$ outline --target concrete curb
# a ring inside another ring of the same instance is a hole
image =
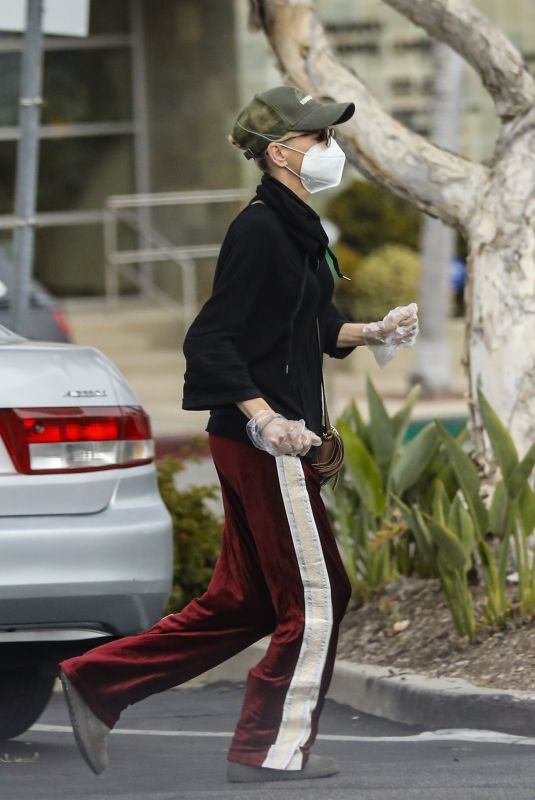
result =
[[[422,726],[428,729],[470,728],[496,731],[518,735],[533,736],[535,732],[535,694],[478,687],[462,679],[444,678],[433,678],[416,673],[411,673],[384,667],[355,664],[345,661],[337,661],[328,696],[341,703],[345,703],[363,712],[380,716],[395,721]]]
[[[384,667],[359,664],[337,660],[327,697],[360,711],[402,723],[418,725],[432,730],[458,728],[470,728],[496,731],[517,735],[533,736],[535,732],[535,694],[477,687],[461,679],[431,678],[420,674]],[[270,639],[264,639],[232,658],[177,689],[199,687],[218,681],[245,682],[248,670],[263,657]]]

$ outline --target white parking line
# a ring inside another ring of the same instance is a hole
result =
[[[364,742],[383,743],[410,742],[419,743],[429,741],[467,741],[479,743],[535,746],[535,738],[518,736],[493,731],[466,729],[446,729],[448,730],[427,731],[416,735],[398,736],[357,736],[328,734],[318,735],[317,740],[337,742]],[[111,734],[118,735],[176,737],[204,737],[229,738],[233,737],[233,732],[211,731],[167,731],[147,729],[112,729]],[[72,733],[71,726],[35,724],[28,730],[33,732]]]

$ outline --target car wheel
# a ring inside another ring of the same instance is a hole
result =
[[[37,720],[45,708],[50,698],[54,685],[55,677],[41,675],[37,669],[33,668],[21,668],[23,669],[0,671],[0,740],[10,739],[23,733]]]

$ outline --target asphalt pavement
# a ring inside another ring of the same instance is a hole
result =
[[[327,700],[321,719],[320,734],[314,748],[315,753],[335,756],[340,765],[340,774],[329,778],[295,782],[239,785],[226,783],[226,754],[243,699],[244,683],[216,683],[203,688],[174,690],[157,694],[127,709],[109,739],[110,766],[100,777],[92,774],[80,757],[70,729],[62,694],[55,694],[38,723],[27,733],[0,746],[0,797],[4,800],[55,800],[62,798],[92,800],[207,800],[211,798],[265,800],[424,800],[534,800],[535,794],[535,739],[518,739],[475,731],[461,731],[434,733],[356,712],[353,708]]]

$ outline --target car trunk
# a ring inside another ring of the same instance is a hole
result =
[[[64,411],[68,418],[70,409],[101,409],[140,405],[139,401],[123,377],[103,354],[93,348],[70,345],[39,343],[7,336],[5,329],[0,329],[0,409],[53,409],[60,421]],[[42,474],[22,474],[15,469],[8,453],[6,429],[0,429],[0,517],[14,516],[95,513],[108,506],[119,480],[128,470],[120,467],[95,471]]]

